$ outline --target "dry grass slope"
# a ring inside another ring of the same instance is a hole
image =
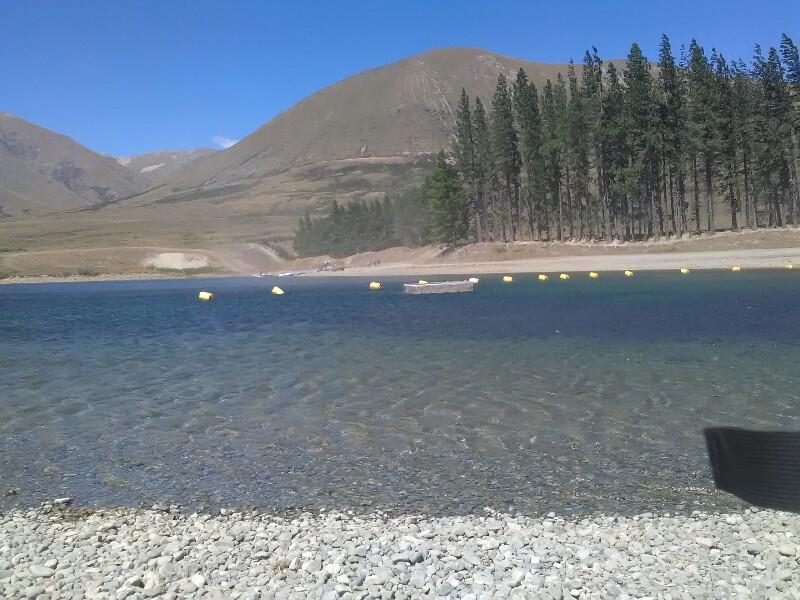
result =
[[[195,159],[152,187],[115,203],[33,219],[30,211],[13,220],[0,219],[0,244],[31,249],[133,245],[192,247],[205,244],[248,242],[270,236],[290,236],[303,212],[327,207],[333,198],[343,202],[357,198],[376,198],[421,182],[432,166],[432,154],[449,146],[453,123],[453,111],[462,87],[489,101],[500,72],[512,77],[521,66],[538,85],[564,71],[567,66],[527,62],[472,48],[449,48],[429,52],[350,77],[316,93],[282,113],[231,148]],[[67,189],[59,200],[65,209],[81,208],[79,197],[67,204]],[[152,166],[156,157],[150,156],[128,164]]]
[[[95,153],[71,139],[6,113],[0,113],[0,203],[3,213],[10,215],[41,214],[112,202],[145,190],[149,185],[146,179],[124,167],[112,158]]]

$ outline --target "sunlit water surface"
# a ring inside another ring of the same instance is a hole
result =
[[[404,296],[400,279],[382,278],[383,291],[370,291],[365,278],[281,279],[285,296],[268,294],[277,279],[247,279],[84,283],[0,286],[0,490],[19,488],[17,496],[0,496],[0,507],[31,505],[56,496],[70,496],[81,506],[179,503],[185,507],[256,506],[275,511],[328,508],[467,514],[487,507],[524,512],[683,510],[737,507],[738,500],[713,491],[701,431],[704,426],[726,424],[762,428],[799,428],[800,272],[676,273],[603,274],[596,281],[575,273],[570,281],[537,282],[532,275],[518,275],[513,284],[501,284],[499,276],[486,276],[473,293],[426,296]],[[197,302],[197,291],[207,289],[217,294],[214,302]]]

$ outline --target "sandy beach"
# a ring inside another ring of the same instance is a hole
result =
[[[379,252],[365,252],[344,258],[321,256],[287,261],[256,244],[227,245],[179,251],[173,248],[109,248],[89,250],[49,250],[0,254],[0,266],[6,269],[5,277],[0,276],[0,284],[58,282],[160,279],[198,277],[250,276],[257,273],[276,275],[289,271],[304,276],[338,277],[345,276],[406,276],[413,278],[425,275],[476,275],[494,273],[546,273],[631,270],[726,269],[738,266],[744,269],[781,269],[791,264],[800,269],[800,228],[717,233],[713,236],[655,240],[622,244],[586,242],[519,242],[471,244],[454,248],[436,246],[390,248]],[[186,272],[181,272],[181,263],[168,263],[174,268],[167,270],[152,269],[153,258],[177,257],[201,260],[206,267],[200,272],[189,263]],[[315,270],[327,260],[344,269],[336,272]],[[93,270],[96,274],[74,274],[84,269]]]
[[[521,273],[549,273],[602,272],[630,270],[678,270],[682,268],[693,270],[728,270],[737,265],[743,269],[782,269],[791,263],[794,268],[800,269],[800,248],[781,248],[663,253],[636,253],[573,255],[486,261],[468,261],[469,254],[464,254],[462,260],[444,262],[389,262],[382,260],[380,266],[359,266],[358,260],[353,260],[356,266],[347,266],[344,270],[333,272],[309,270],[302,265],[296,272],[289,265],[285,272],[294,272],[304,277],[403,276],[413,277],[426,275],[468,275]],[[234,275],[209,273],[195,276],[189,275],[178,276],[158,273],[112,273],[89,276],[74,275],[68,276],[20,276],[0,280],[0,284],[16,284],[130,280],[206,278],[252,275],[248,272]]]
[[[785,268],[789,263],[800,268],[800,247],[779,249],[733,250],[648,254],[564,256],[487,262],[471,262],[409,263],[385,264],[375,267],[358,266],[335,272],[307,272],[302,275],[317,276],[427,275],[511,273],[537,273],[639,270],[678,270],[685,267],[691,270],[728,269],[737,266],[746,269],[768,269]]]

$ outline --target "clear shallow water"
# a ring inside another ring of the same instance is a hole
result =
[[[716,424],[795,429],[800,425],[800,318],[800,273],[766,272],[638,273],[630,280],[618,274],[543,283],[522,274],[509,286],[488,275],[472,294],[405,296],[401,278],[382,278],[383,291],[371,292],[364,278],[280,279],[288,294],[275,298],[268,293],[277,280],[253,279],[83,283],[0,286],[0,488],[20,488],[18,496],[0,496],[1,508],[67,495],[81,506],[177,502],[189,507],[257,506],[272,510],[324,507],[467,513],[487,507],[518,511],[667,510],[738,506],[736,499],[713,491],[700,428]],[[218,299],[208,304],[195,300],[199,289],[213,290]]]

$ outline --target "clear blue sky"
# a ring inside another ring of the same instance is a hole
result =
[[[516,1],[363,0],[282,0],[0,0],[0,109],[72,137],[96,151],[126,156],[160,149],[185,149],[213,145],[213,137],[239,139],[312,92],[350,75],[437,47],[473,46],[532,61],[565,62],[572,56],[579,62],[585,48],[595,44],[603,57],[623,57],[634,40],[655,60],[661,33],[668,33],[675,49],[695,36],[707,49],[714,45],[728,57],[751,57],[753,44],[778,45],[782,31],[800,43],[800,0],[727,1],[677,0],[640,0],[636,3],[592,0]]]

